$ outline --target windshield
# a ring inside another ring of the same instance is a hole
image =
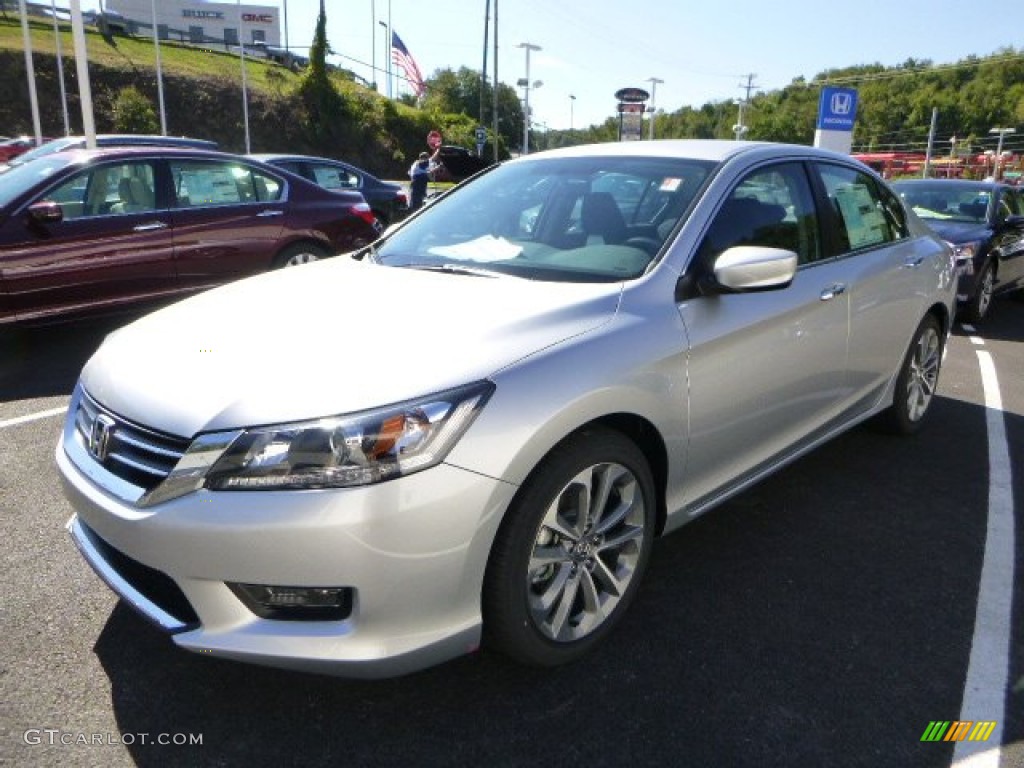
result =
[[[32,149],[12,159],[9,163],[10,166],[19,166],[37,158],[49,155],[79,144],[84,145],[84,140],[71,137],[65,137],[67,138],[55,139]]]
[[[57,154],[53,156],[41,158],[36,162],[16,166],[11,168],[5,173],[0,175],[0,208],[4,208],[38,183],[70,164],[74,160],[66,155]]]
[[[979,224],[985,224],[992,194],[989,189],[980,185],[935,183],[931,184],[916,183],[903,185],[894,182],[893,187],[918,216],[924,219],[951,221]]]
[[[385,265],[483,273],[503,273],[536,280],[587,282],[624,280],[642,275],[660,251],[715,166],[712,162],[673,158],[611,157],[538,158],[504,165],[479,176],[436,201],[375,248],[372,259]]]

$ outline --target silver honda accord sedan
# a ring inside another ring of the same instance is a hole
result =
[[[656,537],[673,530],[818,445],[868,418],[899,434],[918,431],[932,402],[953,311],[956,279],[952,254],[868,168],[842,155],[805,147],[741,142],[663,141],[577,147],[524,157],[486,171],[441,197],[361,252],[233,283],[151,314],[109,335],[82,372],[55,455],[74,514],[67,527],[83,556],[114,591],[188,650],[249,662],[362,677],[400,675],[487,646],[528,664],[553,665],[577,659],[607,637],[635,599]]]

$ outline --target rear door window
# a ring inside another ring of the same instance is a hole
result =
[[[261,203],[280,199],[284,188],[276,178],[255,170],[245,164],[216,161],[186,161],[171,161],[170,166],[178,207],[203,207],[249,203]]]
[[[902,207],[897,199],[886,189],[880,186],[869,174],[854,168],[823,163],[815,165],[825,191],[839,241],[838,246],[842,253],[876,247],[908,237],[909,233]]]

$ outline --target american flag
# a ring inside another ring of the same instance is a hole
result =
[[[391,56],[393,64],[399,67],[405,72],[406,78],[416,97],[421,97],[427,91],[420,71],[415,61],[397,33],[392,32],[392,41]]]

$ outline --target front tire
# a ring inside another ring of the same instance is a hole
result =
[[[598,427],[573,435],[557,447],[533,472],[513,502],[497,536],[486,571],[482,606],[487,643],[526,664],[552,666],[576,660],[602,641],[624,615],[637,590],[649,560],[656,524],[654,483],[647,461],[637,446],[620,433]]]
[[[971,322],[980,322],[985,318],[990,308],[995,286],[995,273],[991,262],[985,264],[976,282],[974,291],[968,302],[964,307],[965,318]]]
[[[933,315],[927,315],[921,322],[905,357],[895,384],[893,403],[883,414],[882,425],[889,432],[906,435],[916,433],[921,427],[933,400],[938,381],[943,351],[943,341],[940,325]]]

